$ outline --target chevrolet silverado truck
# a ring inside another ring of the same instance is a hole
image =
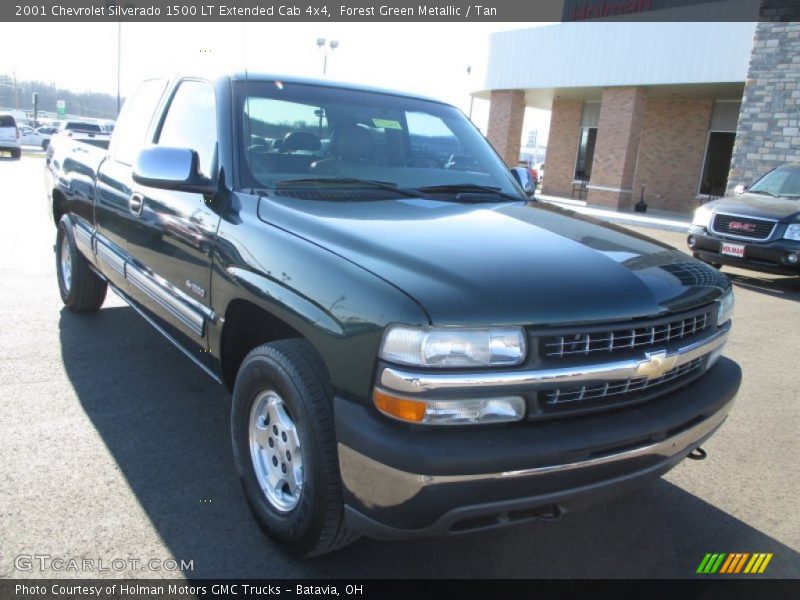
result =
[[[458,109],[435,100],[365,87],[251,74],[148,80],[127,100],[107,150],[56,136],[49,150],[46,170],[52,219],[57,226],[55,250],[58,287],[66,308],[81,314],[99,310],[109,287],[214,380],[231,390],[231,435],[236,468],[254,518],[269,538],[296,556],[331,552],[364,534],[385,539],[460,534],[560,515],[634,488],[660,476],[696,450],[727,418],[742,377],[737,364],[721,355],[731,327],[733,296],[728,278],[715,269],[657,241],[530,199],[487,141]],[[452,155],[469,157],[470,168],[447,168]]]

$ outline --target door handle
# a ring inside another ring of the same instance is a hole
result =
[[[137,192],[132,194],[129,199],[129,211],[133,214],[137,216],[141,215],[144,203],[144,196],[140,193]]]

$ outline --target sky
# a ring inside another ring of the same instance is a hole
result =
[[[130,94],[141,79],[157,75],[170,75],[185,69],[243,69],[289,75],[321,77],[324,57],[316,42],[318,38],[339,41],[338,47],[332,51],[328,48],[327,78],[424,94],[444,100],[470,113],[470,92],[484,87],[490,33],[542,25],[537,23],[125,23],[121,27],[121,55],[120,86],[123,97]],[[14,74],[20,80],[43,80],[76,91],[96,91],[117,94],[117,45],[118,23],[0,23],[0,36],[4,46],[23,50],[15,53],[0,53],[0,73]],[[546,139],[550,112],[528,108],[523,129],[523,140],[529,129],[539,129],[539,139]],[[488,101],[475,99],[472,119],[485,134],[488,118]],[[62,40],[69,37],[69,43],[55,46],[43,40]]]

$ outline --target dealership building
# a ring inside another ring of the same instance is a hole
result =
[[[643,195],[648,207],[686,213],[696,207],[699,200],[722,193],[783,162],[800,161],[800,22],[615,22],[591,21],[568,23],[497,33],[491,37],[486,87],[475,95],[490,100],[488,138],[509,165],[517,165],[525,107],[552,110],[542,193],[585,200],[590,204],[629,210]]]

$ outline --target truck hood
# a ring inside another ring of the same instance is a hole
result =
[[[691,308],[717,299],[729,285],[726,276],[668,246],[623,229],[549,205],[539,203],[465,204],[425,199],[396,199],[387,201],[337,202],[261,197],[258,209],[259,218],[335,253],[381,277],[411,296],[426,310],[433,324],[558,324],[597,321],[625,320]]]
[[[718,199],[705,205],[716,212],[745,216],[777,219],[783,222],[794,222],[800,215],[800,199],[776,198],[761,194],[744,193],[737,196]]]

